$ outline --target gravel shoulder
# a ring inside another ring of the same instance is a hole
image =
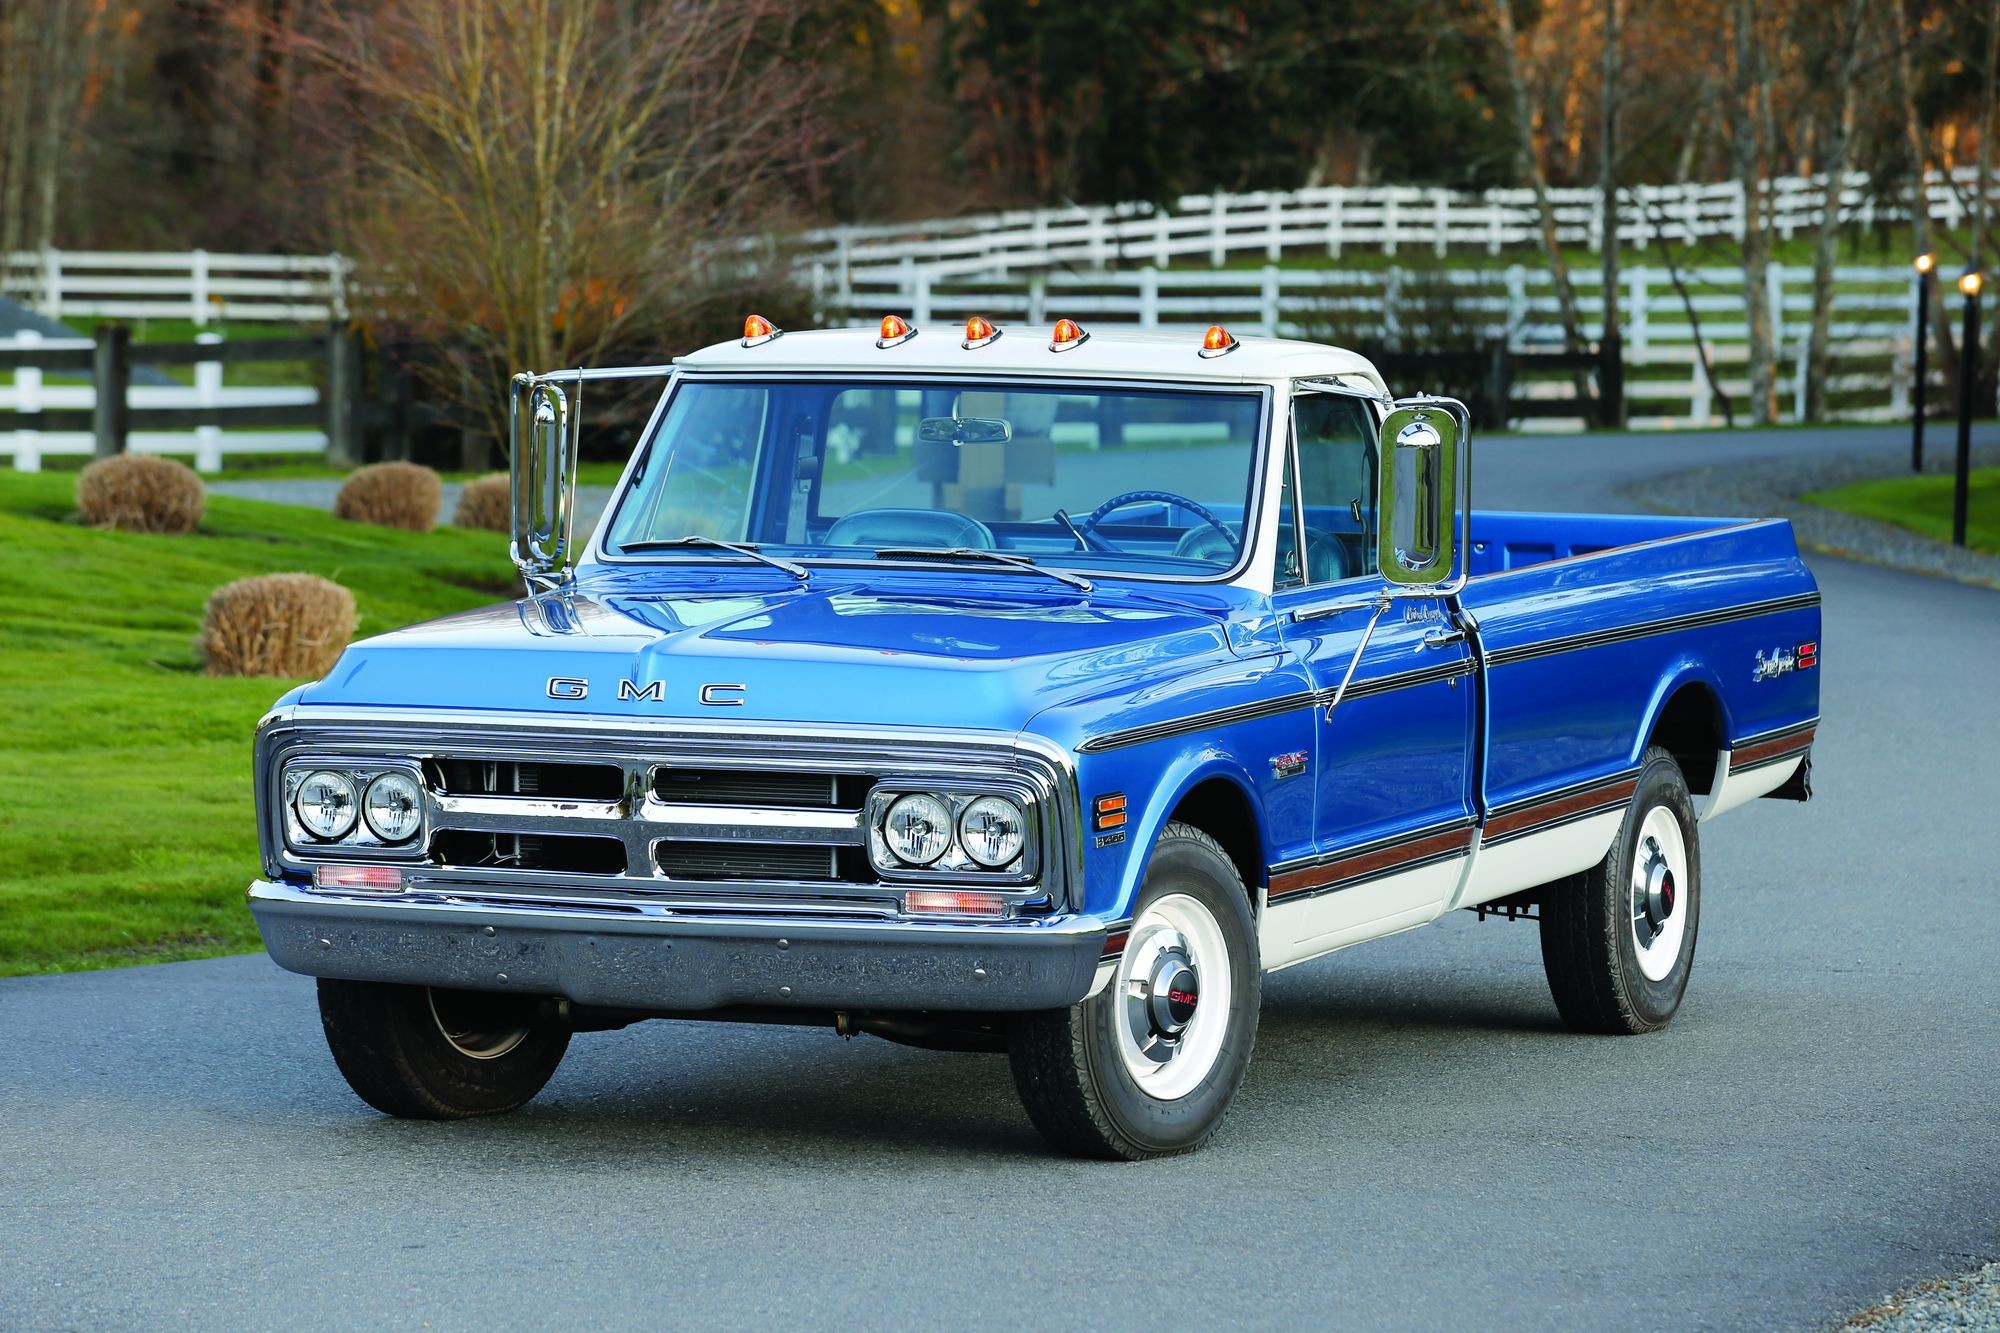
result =
[[[1878,445],[1859,450],[1733,461],[1650,479],[1624,487],[1621,494],[1638,505],[1664,512],[1688,514],[1754,514],[1786,517],[1792,522],[1801,547],[1862,562],[2000,589],[2000,556],[1957,548],[1902,528],[1808,503],[1804,495],[1861,481],[1902,474],[1908,470],[1907,445],[1885,448]],[[1948,475],[1954,466],[1950,450],[1932,440],[1924,469],[1925,475]],[[1974,447],[1973,467],[2000,465],[2000,444]]]
[[[2000,1329],[2000,1262],[1994,1262],[1962,1275],[1936,1279],[1915,1285],[1858,1314],[1840,1326],[1841,1333],[1864,1329],[1876,1333],[1934,1333],[1938,1330]]]

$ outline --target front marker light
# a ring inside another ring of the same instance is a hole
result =
[[[936,862],[950,846],[953,826],[951,811],[943,801],[929,794],[914,793],[901,797],[889,807],[883,826],[883,838],[890,851],[900,860],[910,865],[923,866]]]
[[[961,846],[973,860],[988,868],[1004,867],[1020,857],[1024,843],[1025,820],[1021,810],[1013,802],[999,796],[983,796],[969,803],[960,817],[958,828]]]
[[[330,841],[344,837],[354,828],[358,813],[358,800],[354,783],[342,773],[320,770],[311,773],[302,781],[293,798],[293,808],[302,826],[316,838]]]
[[[370,830],[384,843],[393,844],[403,842],[415,835],[422,823],[422,805],[421,794],[414,780],[402,772],[389,772],[376,777],[367,787],[363,803],[363,815]]]

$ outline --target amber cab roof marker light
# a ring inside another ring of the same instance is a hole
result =
[[[1001,336],[1001,330],[983,317],[976,315],[967,318],[965,328],[965,338],[961,345],[966,350],[975,350],[989,345]]]
[[[754,313],[747,316],[744,322],[743,334],[741,345],[746,348],[760,346],[781,336],[783,331],[775,326],[769,319]]]
[[[1205,358],[1212,358],[1226,354],[1236,349],[1240,344],[1222,325],[1210,325],[1203,337],[1199,355]]]
[[[1053,352],[1061,352],[1071,350],[1088,340],[1090,335],[1074,321],[1066,318],[1055,323],[1049,348]]]
[[[899,345],[915,337],[918,331],[899,316],[891,314],[883,317],[880,326],[880,331],[876,344],[877,348],[885,349]]]

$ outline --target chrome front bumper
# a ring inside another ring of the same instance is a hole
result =
[[[602,910],[559,903],[477,902],[426,895],[343,895],[260,879],[249,887],[249,903],[270,955],[282,968],[312,976],[566,997],[575,1003],[676,1013],[746,1005],[846,1010],[1022,1011],[1066,1007],[1088,995],[1104,950],[1105,924],[1089,916],[1063,916],[971,924]]]

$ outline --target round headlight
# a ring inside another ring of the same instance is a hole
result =
[[[407,840],[417,832],[422,822],[421,794],[415,781],[403,772],[389,772],[376,778],[368,785],[363,802],[363,815],[370,830],[385,843],[398,843]]]
[[[896,857],[908,864],[928,865],[938,860],[950,845],[952,830],[952,813],[944,802],[932,795],[917,793],[903,796],[890,806],[883,827],[884,842]]]
[[[1008,865],[1020,856],[1024,842],[1025,821],[1021,809],[1011,801],[997,796],[983,796],[970,803],[959,818],[960,842],[966,853],[983,867],[996,868]]]
[[[357,794],[353,782],[341,773],[321,770],[308,774],[297,790],[293,803],[295,812],[302,826],[317,839],[330,840],[344,837],[355,827],[358,810]]]

